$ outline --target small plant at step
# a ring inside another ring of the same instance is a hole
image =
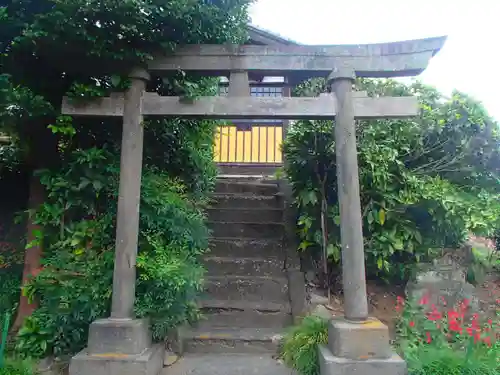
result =
[[[398,298],[398,303],[396,308],[401,314],[398,324],[398,347],[408,364],[410,375],[459,375],[498,375],[500,370],[499,363],[500,353],[497,339],[498,327],[498,319],[492,319],[470,311],[470,301],[465,299],[455,306],[447,306],[446,300],[442,297],[439,303],[433,303],[428,296],[424,295],[417,304],[404,302],[403,298]]]
[[[303,375],[319,375],[318,345],[326,344],[328,339],[328,321],[322,318],[315,316],[309,316],[304,318],[300,324],[292,328],[284,337],[281,349],[281,357],[288,366],[293,368]]]

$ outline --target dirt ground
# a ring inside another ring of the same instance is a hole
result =
[[[397,313],[395,309],[397,296],[405,297],[404,288],[390,285],[378,285],[372,282],[368,282],[367,289],[369,303],[370,315],[378,319],[388,326],[392,337],[394,337],[395,331],[395,322],[397,317]],[[500,279],[497,274],[491,274],[483,284],[476,286],[476,294],[479,300],[481,307],[489,312],[493,317],[500,307]],[[342,296],[334,295],[331,299],[331,303],[329,308],[334,316],[343,316],[343,311]]]

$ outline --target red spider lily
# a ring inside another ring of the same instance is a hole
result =
[[[471,323],[471,327],[476,330],[480,328],[479,327],[478,321],[479,317],[478,314],[473,314],[472,322]]]
[[[448,319],[448,326],[449,330],[453,332],[457,332],[461,334],[463,331],[463,329],[459,320],[463,317],[461,314],[453,310],[452,310],[447,313]]]
[[[424,297],[423,295],[419,302],[420,305],[427,305],[429,302],[429,297],[428,295],[424,295]]]
[[[469,335],[469,336],[474,337],[477,335],[480,335],[481,330],[478,328],[468,327],[467,326],[466,331]]]
[[[426,341],[429,345],[432,341],[432,340],[430,332],[426,332]]]
[[[395,309],[397,312],[401,312],[404,309],[405,301],[403,297],[398,296],[396,301],[396,305]]]
[[[413,328],[414,326],[415,328],[415,322],[411,321],[409,322],[409,326]]]
[[[448,327],[450,331],[460,333],[458,334],[462,334],[463,330],[463,329],[458,322],[452,322],[451,324],[450,322]]]
[[[441,320],[443,317],[443,315],[439,312],[435,306],[436,305],[432,305],[432,310],[431,312],[427,314],[427,318],[432,321],[434,321]]]

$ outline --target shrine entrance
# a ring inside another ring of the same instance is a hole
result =
[[[254,142],[250,140],[251,158],[237,147],[236,141],[246,148],[245,124],[261,124],[265,121],[284,121],[280,138],[284,138],[289,120],[330,120],[335,137],[342,254],[342,274],[344,297],[344,318],[330,322],[328,345],[319,347],[319,358],[322,375],[351,374],[405,374],[405,363],[390,347],[387,326],[369,317],[367,297],[356,139],[356,119],[401,118],[419,115],[419,105],[416,97],[369,97],[366,92],[353,91],[355,77],[392,77],[417,75],[426,68],[430,60],[443,46],[445,38],[430,38],[420,40],[380,44],[324,46],[195,45],[181,46],[172,55],[158,56],[143,67],[139,67],[130,74],[131,86],[125,93],[83,103],[63,98],[62,113],[75,116],[123,116],[120,182],[118,205],[115,259],[111,317],[91,323],[87,348],[72,359],[70,374],[81,375],[134,373],[158,375],[162,364],[164,346],[151,344],[148,320],[136,319],[133,312],[135,293],[143,138],[143,116],[157,116],[230,121],[241,129],[229,130],[234,137],[234,149],[230,140],[219,154],[220,161],[276,162],[278,156],[268,144],[253,158]],[[288,297],[292,317],[297,320],[306,312],[305,280],[297,260],[296,225],[290,186],[283,180],[275,187],[280,191],[271,198],[255,201],[255,206],[242,210],[241,205],[248,197],[241,197],[232,236],[248,231],[253,235],[272,236],[278,231],[283,231],[283,240],[271,247],[267,241],[227,242],[223,245],[232,252],[240,252],[247,246],[261,244],[264,250],[258,261],[265,265],[271,253],[279,253],[283,261],[278,268],[284,275],[279,277],[283,284],[265,283],[245,289],[243,283],[229,284],[230,275],[225,275],[209,286],[212,291],[226,288],[235,322],[248,323],[248,309],[259,316],[271,306],[279,308],[283,302],[277,298]],[[189,99],[159,95],[155,92],[144,92],[151,72],[162,76],[179,70],[196,73],[203,76],[228,76],[227,95]],[[251,96],[252,78],[257,77],[284,77],[291,87],[307,79],[317,77],[327,78],[329,90],[317,97]],[[240,346],[229,347],[226,342],[235,341],[224,332],[209,336],[201,332],[189,342],[194,345],[202,343],[201,352],[219,342],[218,350],[247,349],[254,353],[261,353],[266,343],[275,342],[275,337],[262,327],[248,335],[248,330],[236,327]],[[278,214],[274,222],[254,222],[260,218],[258,209],[271,202],[282,207],[264,207],[269,214]],[[215,357],[200,362],[201,368],[181,373],[210,373],[202,366],[225,359]],[[263,306],[261,295],[272,293],[271,303]],[[225,230],[228,220],[223,217],[218,226]],[[242,216],[252,214],[252,222],[241,220]],[[279,136],[266,130],[265,140],[272,133],[275,141]],[[200,346],[192,346],[193,353],[200,353]],[[268,190],[267,186],[258,185],[258,190]],[[214,304],[213,309],[220,309],[226,306]],[[234,368],[227,373],[239,373]],[[270,281],[268,275],[260,279]]]
[[[283,139],[283,131],[286,121],[279,119],[249,120],[228,120],[218,126],[215,137],[214,152],[214,160],[218,166],[220,173],[236,174],[241,173],[260,173],[265,170],[270,174],[283,163],[281,147]],[[262,77],[258,80],[250,80],[250,97],[261,97],[276,98],[287,96],[290,90],[286,87],[284,77]],[[229,81],[226,77],[222,77],[218,95],[227,96],[229,87]]]
[[[270,174],[284,163],[281,149],[284,133],[284,129],[289,123],[281,119],[248,120],[236,120],[224,122],[217,127],[214,149],[214,160],[218,166],[221,173],[237,174],[248,172],[249,174],[263,172]],[[250,96],[255,97],[277,97],[290,96],[290,87],[285,76],[265,76],[255,73],[250,76]],[[262,29],[249,25],[248,30],[249,40],[247,45],[272,46],[286,46],[299,45],[298,43]],[[229,81],[227,76],[222,76],[218,95],[227,95],[228,91]]]
[[[281,144],[283,139],[283,125],[284,121],[279,119],[264,119],[260,120],[248,120],[244,121],[240,120],[228,121],[224,124],[219,125],[216,135],[216,140],[214,149],[215,157],[215,161],[220,165],[257,165],[261,164],[280,165],[282,164]],[[286,90],[283,86],[284,82],[284,77],[265,77],[268,79],[263,82],[250,82],[250,96],[255,97],[283,97]],[[227,81],[220,85],[220,95],[227,95],[229,86],[229,81],[223,80]]]

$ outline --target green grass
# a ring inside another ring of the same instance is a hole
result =
[[[406,354],[405,358],[407,362],[409,371],[409,375],[499,375],[500,373],[498,358],[500,358],[500,352],[491,350],[480,353],[476,352],[472,355],[468,357],[465,351],[458,351],[448,347],[439,347],[441,348],[421,346],[418,349]]]

